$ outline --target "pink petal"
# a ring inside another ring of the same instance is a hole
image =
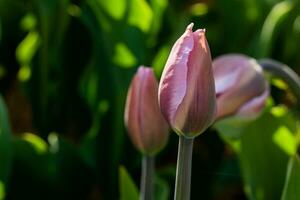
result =
[[[156,81],[152,68],[140,67],[137,73],[134,77],[130,86],[126,102],[125,113],[125,123],[128,129],[128,132],[135,146],[141,151],[146,154],[150,155],[154,155],[159,151],[166,145],[168,138],[168,126],[160,111],[158,103],[158,86],[157,79]]]
[[[125,114],[124,118],[125,120],[125,124],[128,130],[128,132],[132,140],[132,141],[138,149],[144,149],[143,143],[140,136],[141,131],[140,122],[140,114],[139,116],[140,104],[139,105],[140,99],[138,98],[142,95],[139,94],[141,93],[140,84],[141,78],[140,78],[137,73],[133,78],[129,89],[127,95],[125,110]]]
[[[176,111],[179,105],[182,101],[184,97],[186,92],[187,76],[187,66],[189,55],[192,50],[194,45],[192,28],[194,24],[190,24],[187,28],[185,32],[176,42],[172,48],[168,59],[161,77],[161,81],[159,87],[159,101],[162,112],[165,117],[170,124],[174,121]]]
[[[255,60],[249,57],[237,54],[230,54],[219,57],[213,61],[213,66],[216,85],[217,97],[218,110],[217,114],[217,118],[222,118],[228,115],[234,114],[242,105],[251,99],[257,96],[262,94],[265,90],[266,82],[263,76],[262,71],[260,67]]]
[[[210,50],[205,37],[205,30],[198,30],[193,33],[193,37],[194,47],[192,51],[189,56],[188,63],[187,81],[186,88],[187,86],[186,93],[183,100],[180,104],[177,110],[174,124],[174,128],[180,133],[185,135],[187,137],[194,137],[198,135],[208,128],[212,123],[214,118],[216,106],[216,101],[214,81],[212,69],[212,64]]]
[[[259,96],[254,98],[247,102],[242,106],[240,108],[237,112],[236,115],[237,117],[247,119],[253,119],[257,117],[261,112],[263,109],[265,105],[266,99],[268,98],[269,94],[269,89],[267,89]]]
[[[158,102],[158,84],[153,72],[150,68],[147,68],[147,75],[144,82],[143,87],[140,98],[141,105],[141,109],[140,114],[142,115],[141,126],[142,128],[140,137],[143,142],[145,150],[148,154],[154,154],[161,150],[166,144],[169,136],[168,131],[168,127],[167,123],[161,113]]]

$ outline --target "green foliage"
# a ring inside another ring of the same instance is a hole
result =
[[[287,174],[286,179],[284,190],[281,200],[295,200],[299,198],[299,187],[298,189],[300,178],[300,161],[298,156],[293,156],[290,160],[288,166]]]
[[[156,175],[155,182],[155,199],[160,200],[166,200],[170,198],[170,188],[167,182],[161,178],[157,176]]]
[[[139,193],[137,188],[132,180],[130,176],[126,170],[122,165],[119,169],[119,177],[120,199],[123,200],[138,200],[139,198]]]
[[[134,182],[128,173],[125,167],[120,165],[119,170],[119,181],[120,199],[123,200],[135,200],[139,199],[139,193],[137,188]],[[170,193],[168,183],[161,178],[157,176],[155,178],[155,199],[158,200],[165,200],[169,199]]]
[[[133,180],[139,180],[140,158],[128,139],[123,122],[124,106],[128,86],[133,74],[139,65],[153,66],[156,76],[160,76],[173,43],[183,32],[187,24],[193,21],[196,28],[206,28],[212,56],[233,52],[244,53],[257,58],[268,56],[286,63],[298,71],[300,56],[298,49],[300,44],[300,28],[299,1],[295,0],[214,0],[208,1],[124,0],[0,0],[0,92],[4,98],[0,98],[0,200],[4,194],[9,199],[104,199],[131,199],[138,198],[138,191]],[[295,195],[294,188],[297,174],[296,155],[298,130],[296,126],[296,120],[285,107],[277,106],[273,108],[268,108],[260,118],[253,122],[240,122],[230,119],[219,122],[216,127],[225,143],[221,142],[212,130],[202,135],[195,144],[193,166],[193,184],[192,199],[199,199],[199,193],[203,199],[229,199],[234,197],[224,191],[236,191],[240,194],[244,194],[241,186],[245,187],[248,199],[279,199],[284,188],[284,198],[289,199],[291,195]],[[156,200],[172,199],[176,158],[177,141],[173,135],[167,148],[157,157]],[[286,85],[277,80],[273,80],[274,87],[272,93],[276,103],[291,105],[290,94],[283,95],[281,89],[286,90]],[[235,153],[228,156],[228,146],[234,149]],[[294,158],[287,169],[289,157]],[[10,118],[7,113],[4,100],[8,107]],[[234,175],[221,175],[225,171]],[[202,187],[195,186],[198,182]]]
[[[230,144],[231,144],[238,154],[241,165],[245,183],[245,189],[250,199],[255,199],[259,200],[268,199],[278,199],[282,194],[286,173],[288,157],[296,154],[297,144],[296,134],[298,131],[296,121],[292,115],[285,107],[280,106],[267,109],[262,116],[253,122],[246,122],[242,123],[235,120],[226,120],[215,125],[221,134],[221,137]]]
[[[6,106],[1,96],[0,97],[0,199],[4,199],[6,192],[5,190],[6,186],[7,182],[8,183],[12,165],[12,151],[11,136],[11,132],[9,124],[8,114],[7,113]]]

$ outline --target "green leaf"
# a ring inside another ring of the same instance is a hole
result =
[[[221,135],[221,137],[235,149],[240,160],[241,165],[241,169],[243,176],[245,185],[245,189],[249,199],[261,200],[270,199],[278,199],[281,195],[282,190],[285,177],[286,168],[289,156],[295,154],[296,148],[296,138],[293,133],[297,132],[296,120],[289,111],[282,106],[277,107],[269,108],[256,120],[248,123],[234,123],[234,121],[226,120],[221,123],[217,123],[216,126]]]
[[[31,174],[32,179],[38,178],[36,179],[52,181],[55,177],[55,169],[53,165],[48,145],[43,139],[38,136],[31,133],[25,133],[18,137],[13,137],[14,154],[14,158],[23,168],[28,170],[28,174]]]
[[[126,1],[122,0],[97,0],[97,4],[98,2],[108,14],[115,19],[119,20],[122,19],[125,13],[126,9]]]
[[[261,56],[267,56],[272,47],[272,43],[274,38],[278,31],[280,26],[281,26],[290,12],[293,8],[294,4],[290,1],[283,1],[275,5],[267,17],[264,24],[263,23],[262,31],[260,36],[260,40]]]
[[[166,62],[169,55],[170,49],[168,46],[164,46],[160,48],[158,52],[155,56],[153,60],[152,65],[154,69],[156,75],[158,75],[162,74],[162,72]]]
[[[31,133],[24,133],[22,136],[22,138],[30,144],[37,154],[44,154],[48,153],[48,146],[47,144],[43,139],[36,135]]]
[[[232,141],[240,139],[246,126],[251,122],[247,121],[242,121],[237,119],[233,117],[229,117],[231,118],[226,118],[217,122],[216,121],[215,128],[221,133],[221,137],[225,140],[228,141]]]
[[[38,32],[32,31],[28,33],[28,34],[24,39],[18,46],[16,50],[16,57],[18,61],[21,65],[29,65],[39,46],[40,40]]]
[[[150,0],[150,4],[153,12],[153,18],[152,22],[151,31],[155,36],[159,30],[160,30],[162,23],[163,16],[168,5],[168,0]],[[156,37],[152,38],[156,40],[157,40]],[[156,42],[155,40],[154,42]]]
[[[157,176],[155,178],[155,200],[168,200],[170,195],[170,188],[167,182],[161,178]]]
[[[290,159],[287,171],[287,174],[283,194],[281,199],[284,200],[298,200],[300,196],[300,192],[299,188],[300,184],[300,161],[298,156],[295,156]]]
[[[1,96],[0,97],[0,184],[1,182],[0,189],[0,200],[2,195],[2,198],[4,198],[5,192],[5,185],[8,181],[12,163],[12,150],[11,137],[11,133],[8,116],[5,104]]]
[[[297,144],[296,137],[290,131],[286,126],[280,126],[274,134],[273,137],[274,142],[284,151],[288,154],[291,155],[295,155],[297,148]]]
[[[115,47],[113,59],[114,63],[122,67],[127,68],[131,68],[135,66],[137,62],[137,61],[134,55],[128,47],[123,43],[117,43]]]
[[[0,200],[4,200],[5,198],[5,187],[4,183],[0,181]]]
[[[241,136],[241,151],[239,154],[245,183],[246,191],[250,199],[262,200],[269,199],[277,199],[281,194],[283,187],[288,156],[273,140],[274,135],[282,123],[282,121],[267,112],[257,120],[250,125],[246,127]]]
[[[149,5],[148,5],[147,1],[143,0],[131,0],[130,5],[130,9],[129,13],[128,22],[129,24],[135,26],[139,28],[144,32],[148,32],[149,31],[152,24],[153,13]]]
[[[139,193],[137,188],[127,171],[125,167],[121,166],[120,165],[119,172],[119,180],[120,198],[122,200],[138,200],[139,198]]]

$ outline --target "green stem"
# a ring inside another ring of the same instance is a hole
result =
[[[272,75],[276,76],[280,78],[285,82],[286,82],[289,87],[297,99],[298,106],[300,106],[300,78],[291,68],[284,64],[274,60],[270,59],[262,59],[260,60],[259,61],[260,66],[261,65],[264,70],[264,71],[268,72]],[[300,133],[298,132],[297,131],[298,143],[298,147],[300,143]]]
[[[177,163],[176,177],[175,192],[174,200],[189,200],[190,198],[190,193],[191,177],[192,159],[193,143],[193,139],[189,139],[182,136],[180,136],[179,139],[179,145]]]
[[[142,170],[141,183],[141,187],[140,200],[153,200],[154,186],[154,176],[155,172],[154,171],[155,161],[155,157],[153,156],[144,155],[143,157],[142,164]]]
[[[300,79],[299,77],[291,68],[284,64],[274,60],[270,59],[263,59],[259,60],[259,62],[260,66],[261,65],[264,70],[264,71],[268,72],[272,75],[276,76],[280,78],[285,82],[287,83],[287,84],[290,88],[297,99],[298,100],[298,104],[300,104]]]

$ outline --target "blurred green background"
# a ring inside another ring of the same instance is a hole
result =
[[[234,52],[242,53],[258,58],[270,57],[290,65],[296,72],[300,70],[300,1],[258,0],[87,0],[0,0],[0,91],[2,95],[0,103],[0,199],[16,200],[21,199],[79,199],[132,200],[136,199],[139,185],[141,155],[135,150],[127,136],[123,121],[124,104],[128,86],[133,75],[139,65],[152,66],[159,78],[173,42],[183,33],[187,24],[194,22],[196,28],[205,28],[213,57],[223,54]],[[192,183],[192,199],[234,200],[251,199],[265,200],[288,199],[300,199],[299,192],[293,182],[299,183],[300,179],[290,177],[300,177],[299,168],[300,162],[296,155],[298,126],[296,118],[297,113],[291,113],[287,107],[294,107],[295,101],[288,88],[280,81],[273,80],[272,92],[273,100],[260,118],[249,124],[245,124],[228,121],[218,124],[196,139],[194,149]],[[161,200],[172,199],[174,185],[178,137],[172,133],[167,147],[157,158],[156,199]]]

